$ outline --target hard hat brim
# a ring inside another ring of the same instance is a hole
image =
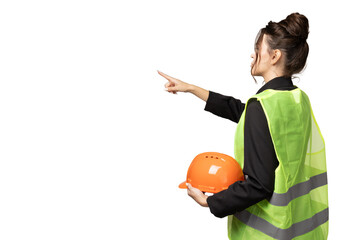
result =
[[[187,188],[186,181],[182,182],[179,186],[179,188],[184,189],[186,189]]]

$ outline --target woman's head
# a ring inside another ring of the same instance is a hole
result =
[[[304,15],[297,13],[292,13],[283,20],[277,23],[270,21],[265,28],[262,28],[257,35],[254,46],[255,54],[252,54],[253,61],[251,65],[251,74],[254,76],[262,76],[272,74],[279,76],[291,77],[294,74],[301,72],[305,66],[309,50],[309,47],[306,40],[309,33],[309,27],[308,20]]]

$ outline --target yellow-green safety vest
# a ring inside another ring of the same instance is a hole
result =
[[[248,100],[236,130],[234,147],[235,157],[239,164],[244,168],[244,126],[246,109],[250,99],[254,98],[259,101],[264,111],[279,164],[275,172],[275,182],[273,195],[269,200],[265,199],[253,205],[242,211],[228,217],[228,237],[233,240],[264,239],[277,239],[286,240],[290,239],[305,240],[320,240],[327,239],[328,231],[328,193],[325,148],[324,140],[314,117],[308,96],[300,88],[289,91],[285,91],[268,89],[254,96]]]

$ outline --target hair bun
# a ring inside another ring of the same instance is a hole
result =
[[[295,38],[298,38],[304,41],[308,38],[309,30],[309,26],[308,19],[303,15],[296,12],[289,15],[285,19],[280,22],[285,28],[290,35]]]

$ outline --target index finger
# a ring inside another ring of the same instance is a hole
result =
[[[169,81],[173,81],[174,82],[178,80],[178,79],[172,77],[166,74],[161,72],[158,70],[157,70],[159,74],[169,80]]]

